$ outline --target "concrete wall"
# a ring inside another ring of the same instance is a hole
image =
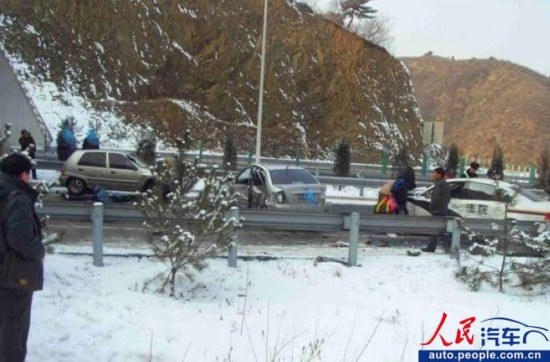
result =
[[[12,148],[20,148],[18,141],[22,129],[28,130],[32,135],[37,144],[37,150],[44,150],[46,145],[50,144],[52,138],[43,121],[33,104],[31,99],[27,96],[25,91],[20,84],[9,63],[0,51],[0,128],[3,129],[6,123],[12,123],[12,133],[9,139],[9,143]]]

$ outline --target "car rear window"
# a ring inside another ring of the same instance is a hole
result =
[[[83,166],[102,167],[106,167],[106,156],[105,152],[87,152],[83,154],[78,162],[78,166]]]
[[[270,170],[271,179],[273,184],[277,185],[296,184],[319,184],[318,180],[311,175],[308,171],[301,169],[277,169],[275,170]]]

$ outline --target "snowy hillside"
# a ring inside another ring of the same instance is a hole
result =
[[[257,130],[261,32],[261,9],[256,0],[206,3],[200,0],[189,0],[179,3],[154,1],[85,3],[36,3],[6,2],[0,11],[0,46],[13,65],[50,129],[56,127],[64,116],[70,114],[79,122],[78,136],[82,137],[90,123],[99,126],[102,139],[124,146],[133,136],[121,126],[122,122],[150,126],[174,141],[190,129],[194,142],[209,150],[221,150],[226,138],[235,135],[238,150],[246,153]],[[402,63],[382,48],[361,38],[292,1],[273,1],[270,6],[263,113],[262,146],[266,157],[294,157],[299,152],[302,158],[325,159],[332,157],[334,146],[347,137],[357,162],[378,162],[383,152],[395,153],[406,144],[412,155],[418,157],[422,151],[421,131],[422,121],[408,73]]]

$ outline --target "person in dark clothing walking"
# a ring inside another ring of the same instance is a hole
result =
[[[31,158],[35,160],[36,143],[31,134],[31,133],[24,129],[22,129],[21,132],[21,137],[19,138],[19,142],[21,149],[21,151],[26,151]],[[32,177],[33,179],[37,179],[36,173],[36,169],[34,167],[32,170]]]
[[[397,203],[397,208],[394,214],[403,214],[408,215],[408,211],[406,205],[407,201],[407,197],[408,191],[412,190],[416,188],[415,177],[414,169],[410,166],[408,166],[403,170],[401,171],[398,177],[391,188],[391,192],[395,199]]]
[[[42,240],[40,223],[35,212],[34,205],[39,193],[28,185],[32,164],[28,157],[21,154],[14,153],[3,158],[0,164],[0,199],[2,203],[0,222],[0,266],[6,262],[6,253],[10,252],[18,255],[20,259],[33,262],[25,263],[25,268],[34,268],[31,272],[35,275],[40,275],[40,280],[36,282],[42,285],[43,261],[45,250]],[[6,285],[0,280],[0,361],[19,362],[25,360],[27,350],[26,346],[30,325],[33,291],[23,291]]]
[[[432,178],[435,184],[432,193],[429,210],[433,216],[449,216],[449,211],[448,207],[451,197],[451,191],[449,186],[444,178],[445,176],[445,170],[439,167],[433,170]],[[433,236],[428,246],[422,249],[422,251],[429,252],[434,252],[436,249],[438,236]]]

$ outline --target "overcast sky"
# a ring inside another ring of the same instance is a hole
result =
[[[550,77],[550,0],[377,0],[370,2],[381,16],[389,18],[392,27],[393,41],[389,50],[396,56],[419,56],[431,51],[437,55],[461,59],[494,57],[526,66],[545,75]],[[315,9],[325,11],[334,7],[338,0],[301,0]]]

